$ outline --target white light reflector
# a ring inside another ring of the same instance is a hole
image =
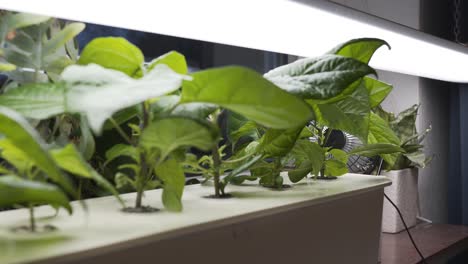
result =
[[[371,66],[383,70],[454,82],[468,83],[468,52],[465,47],[355,10],[322,0],[237,0],[233,1],[211,0],[146,0],[116,1],[82,0],[72,4],[68,1],[44,0],[38,1],[0,0],[0,9],[27,12],[86,22],[149,32],[263,50],[307,57],[320,55],[342,42],[355,38],[368,37],[385,39],[392,47],[391,51],[381,48],[372,59]]]

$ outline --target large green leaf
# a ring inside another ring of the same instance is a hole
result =
[[[336,129],[345,131],[360,138],[363,142],[367,141],[368,134],[369,118],[370,111],[368,90],[363,85],[359,85],[357,89],[350,95],[343,100],[333,103],[312,105],[315,114],[319,123],[333,129]]]
[[[113,194],[124,207],[124,202],[120,197],[118,192],[112,184],[90,166],[82,157],[76,148],[73,144],[69,144],[61,149],[54,149],[50,151],[51,154],[57,165],[63,169],[77,176],[93,180],[99,185],[107,191]]]
[[[260,143],[257,149],[258,152],[270,157],[280,157],[285,155],[289,153],[294,146],[301,132],[303,127],[293,128],[285,130],[271,129],[267,130],[265,134],[260,139]]]
[[[208,123],[200,120],[193,119],[186,117],[181,117],[173,116],[154,120],[142,133],[140,139],[139,144],[145,148],[158,148],[163,159],[173,151],[181,147],[194,147],[206,151],[210,150],[217,141],[219,136],[218,131]]]
[[[164,64],[168,66],[174,71],[180,74],[186,74],[188,73],[188,69],[187,64],[185,58],[185,56],[181,54],[176,51],[171,51],[151,61],[148,67],[148,71],[151,71],[156,65],[160,64]]]
[[[66,112],[84,114],[89,122],[91,130],[99,134],[106,119],[110,117],[116,112],[155,97],[160,96],[178,89],[185,77],[174,72],[165,65],[159,65],[152,71],[139,80],[133,79],[118,71],[107,69],[95,64],[84,66],[72,65],[63,70],[62,77],[65,83],[32,84],[13,89],[0,96],[0,104],[11,108],[30,118],[42,119]]]
[[[312,114],[308,106],[300,99],[280,89],[252,70],[246,68],[234,66],[236,67],[226,67],[202,71],[193,74],[194,81],[188,82],[184,82],[182,93],[181,103],[201,102],[215,104],[238,113],[256,122],[266,126],[278,129],[284,129],[298,126],[304,124],[312,118]]]
[[[400,146],[400,140],[395,134],[389,126],[388,123],[376,114],[371,112],[370,117],[369,127],[368,142],[370,144],[382,143],[386,143],[395,145]],[[390,167],[392,167],[396,160],[398,154],[383,154],[379,156],[381,156]]]
[[[354,59],[335,55],[325,55],[317,58],[309,58],[301,59],[289,64],[274,69],[264,75],[266,78],[285,90],[304,99],[328,99],[336,96],[356,81],[369,74],[375,74],[375,70],[370,67],[366,64]]]
[[[155,172],[158,178],[163,181],[163,186],[162,201],[164,206],[167,210],[179,212],[183,210],[182,201],[181,201],[185,184],[185,177],[184,172],[181,165],[174,159],[168,159],[160,164],[155,168]]]
[[[71,215],[72,211],[72,208],[66,195],[57,187],[51,184],[26,180],[14,175],[7,175],[3,176],[0,176],[0,206],[10,206],[18,204],[42,204],[44,203],[49,204],[55,207],[64,207]]]
[[[331,54],[335,54],[356,59],[365,63],[369,63],[370,60],[377,49],[384,45],[390,48],[389,44],[383,40],[375,38],[361,38],[359,39],[354,39],[346,42],[339,45],[329,52]]]
[[[46,150],[45,144],[39,135],[20,114],[10,109],[0,106],[0,133],[7,137],[10,142],[25,153],[32,162],[39,168],[46,173],[49,178],[60,185],[69,193],[74,194],[75,192],[71,184],[58,168]]]
[[[82,52],[78,64],[85,65],[92,63],[100,65],[106,68],[117,70],[123,72],[129,76],[134,77],[141,75],[141,68],[144,61],[144,57],[140,49],[123,38],[119,37],[104,37],[100,38],[96,38],[86,45]]]
[[[383,101],[392,90],[393,86],[389,84],[383,82],[369,77],[364,77],[364,84],[368,91],[369,92],[370,106],[372,108],[376,107],[382,103]]]

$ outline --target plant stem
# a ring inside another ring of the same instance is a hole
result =
[[[149,113],[145,102],[143,102],[142,105],[143,112],[142,129],[143,131],[149,124]]]
[[[36,232],[36,224],[34,216],[34,208],[30,203],[29,207],[30,223],[30,231],[32,232]]]
[[[137,177],[136,184],[137,194],[135,208],[141,208],[142,206],[142,200],[144,191],[148,176],[149,174],[151,177],[151,169],[149,172],[148,167],[148,165],[146,160],[146,156],[144,151],[143,151],[141,152],[140,153],[140,171]],[[149,124],[149,115],[145,102],[144,102],[140,105],[142,105],[143,113],[143,119],[141,123],[142,128],[142,132]]]
[[[139,187],[137,191],[137,195],[136,199],[135,208],[141,208],[142,206],[142,202],[143,192],[144,192],[142,187]]]
[[[215,193],[215,197],[220,197],[220,168],[221,162],[219,154],[219,149],[217,144],[215,145],[214,145],[212,149],[214,172],[213,178],[214,180]]]
[[[109,118],[110,121],[119,134],[120,134],[125,141],[131,145],[134,145],[131,140],[122,129],[118,123],[111,117],[112,118]]]

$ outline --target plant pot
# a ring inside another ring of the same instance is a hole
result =
[[[412,168],[411,169],[395,170],[382,173],[392,181],[392,185],[385,188],[385,194],[396,204],[403,216],[408,228],[415,226],[417,221],[418,203],[418,168]],[[398,233],[405,229],[397,211],[388,200],[384,199],[382,223],[382,231],[388,233]]]
[[[383,188],[391,183],[386,177],[348,174],[335,181],[317,181],[305,179],[284,192],[275,191],[250,183],[239,186],[228,186],[227,191],[234,196],[230,199],[208,199],[203,197],[213,192],[212,186],[193,185],[187,186],[183,196],[184,208],[183,213],[173,213],[163,210],[153,214],[133,214],[120,212],[118,204],[112,196],[86,200],[88,213],[84,212],[79,203],[73,202],[75,213],[70,217],[63,211],[54,219],[44,219],[55,212],[49,207],[40,207],[35,210],[40,223],[51,223],[59,228],[56,239],[16,239],[14,234],[6,235],[0,232],[0,264],[19,263],[65,263],[69,264],[88,263],[193,263],[222,264],[239,263],[348,263],[373,264],[377,263],[382,211]],[[20,209],[0,213],[0,230],[6,230],[9,226],[27,223],[27,210]],[[162,208],[160,190],[145,191],[144,203]],[[124,194],[123,198],[128,205],[134,202],[135,194]]]

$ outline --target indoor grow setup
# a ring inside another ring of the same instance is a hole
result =
[[[395,166],[398,158],[412,154],[379,107],[391,90],[391,85],[378,80],[374,67],[447,80],[467,81],[459,71],[433,64],[425,68],[414,65],[415,61],[424,65],[422,47],[445,52],[439,59],[448,60],[468,56],[461,48],[418,32],[323,1],[271,1],[271,17],[280,11],[290,17],[288,22],[274,21],[266,28],[253,22],[262,6],[261,1],[243,1],[227,6],[243,14],[243,20],[230,18],[235,12],[220,12],[228,8],[215,1],[201,0],[196,4],[210,6],[210,16],[193,12],[192,2],[170,1],[154,3],[161,11],[185,5],[182,17],[194,22],[190,26],[167,22],[171,12],[159,12],[157,16],[146,16],[143,1],[107,12],[105,4],[95,3],[95,8],[80,11],[86,4],[70,10],[66,5],[43,1],[26,4],[15,1],[0,1],[0,69],[8,78],[0,92],[0,206],[3,210],[0,214],[0,263],[101,263],[118,260],[124,263],[136,260],[149,263],[156,259],[176,263],[203,258],[209,263],[233,263],[258,261],[275,263],[313,258],[317,263],[373,263],[377,262],[382,212],[383,188],[392,183],[384,176],[350,174],[345,164],[351,155],[380,156],[388,167]],[[262,74],[241,66],[211,68],[189,73],[185,56],[175,50],[146,63],[140,49],[123,38],[109,37],[95,38],[79,52],[74,39],[86,26],[80,22],[65,22],[56,18],[103,24],[151,32],[305,56],[301,59]],[[344,131],[359,138],[363,145],[348,152],[331,147],[327,143],[333,130]],[[288,26],[311,18],[330,22],[312,35],[297,32],[305,29]],[[94,147],[105,131],[112,131],[118,141],[101,154]],[[184,186],[187,173],[202,176],[203,184]],[[210,27],[207,18],[222,21],[223,27]],[[140,14],[124,20],[118,14]],[[227,118],[228,128],[220,126],[221,118]],[[192,246],[201,243],[208,253]]]

